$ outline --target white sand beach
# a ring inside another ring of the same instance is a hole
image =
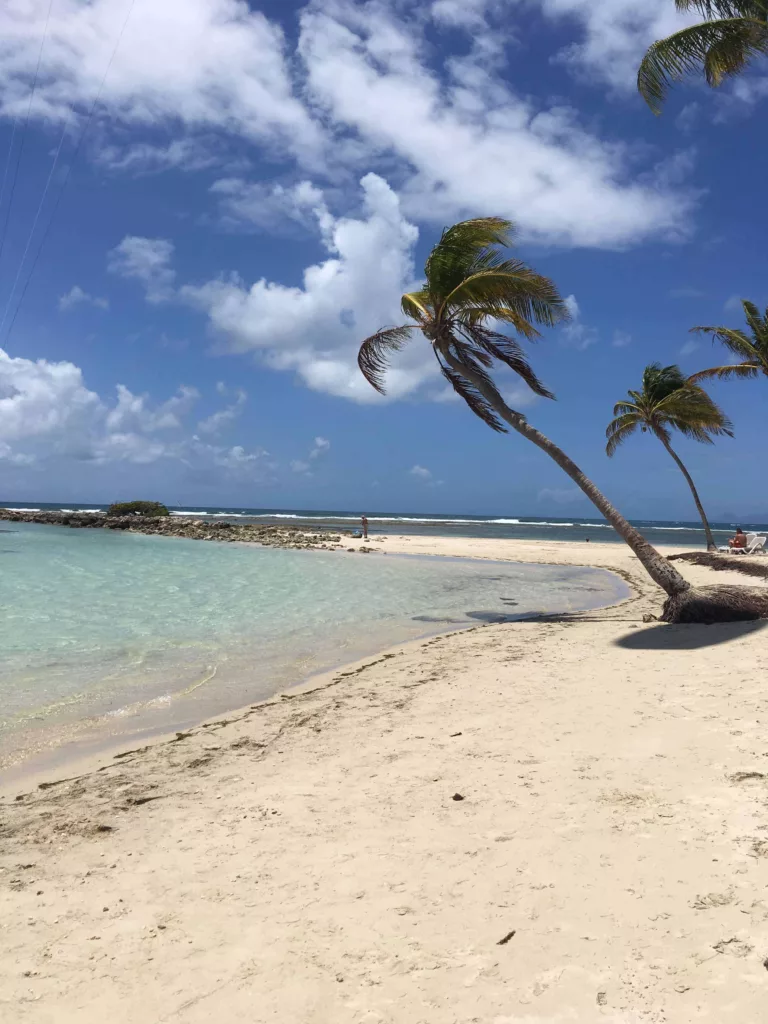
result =
[[[1,1019],[26,1024],[301,1022],[305,1024],[641,1024],[764,1023],[768,972],[768,650],[766,623],[668,627],[642,619],[661,608],[662,596],[624,545],[391,537],[370,544],[380,550],[601,566],[622,573],[637,595],[616,607],[557,620],[490,625],[412,644],[315,680],[304,688],[194,729],[191,733],[77,769],[77,778],[44,788],[20,785],[0,801]],[[677,563],[692,582],[764,585],[743,576]]]

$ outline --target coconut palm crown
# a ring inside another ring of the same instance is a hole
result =
[[[681,470],[690,488],[703,525],[709,550],[717,550],[701,500],[689,472],[671,445],[672,432],[676,431],[689,438],[710,445],[716,436],[733,436],[732,425],[723,411],[701,387],[690,381],[676,365],[663,367],[656,362],[647,366],[643,374],[641,391],[628,391],[628,399],[618,402],[614,408],[614,418],[606,429],[608,455],[612,456],[623,442],[638,430],[654,433]]]
[[[497,432],[507,431],[491,404],[475,384],[476,377],[501,401],[501,397],[489,372],[495,361],[510,367],[539,397],[554,398],[534,373],[519,342],[495,327],[508,324],[523,338],[534,340],[539,333],[534,324],[550,326],[569,317],[568,309],[553,283],[517,259],[510,258],[502,251],[512,243],[512,223],[500,218],[483,218],[461,222],[445,230],[425,264],[426,285],[423,289],[402,296],[401,309],[415,324],[384,328],[362,342],[357,360],[364,376],[379,393],[385,393],[384,377],[390,355],[403,347],[418,330],[430,341],[442,374],[475,413]]]
[[[693,73],[703,72],[709,86],[718,87],[727,79],[744,71],[756,57],[768,55],[768,0],[674,0],[677,10],[684,13],[695,12],[705,18],[703,22],[690,26],[652,44],[642,61],[638,73],[638,89],[653,111],[659,114],[670,85]]]
[[[746,300],[741,300],[749,332],[725,327],[701,326],[692,329],[692,333],[709,334],[713,340],[722,343],[739,361],[699,371],[690,378],[694,383],[708,379],[750,378],[763,374],[768,377],[768,307],[762,316],[757,306]]]

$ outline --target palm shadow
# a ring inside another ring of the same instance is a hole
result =
[[[721,623],[707,626],[694,624],[678,625],[658,625],[628,633],[614,641],[614,645],[629,650],[694,650],[734,641],[765,629],[768,622],[764,621]]]

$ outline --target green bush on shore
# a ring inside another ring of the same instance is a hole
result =
[[[170,514],[168,509],[163,503],[148,501],[130,501],[132,502],[114,503],[106,510],[106,516],[117,516],[140,515],[150,517],[168,516]]]

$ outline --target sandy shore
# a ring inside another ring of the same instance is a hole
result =
[[[638,596],[615,608],[558,621],[492,625],[395,649],[358,667],[315,680],[310,688],[194,729],[190,734],[103,762],[73,781],[4,797],[0,805],[0,1019],[27,1024],[270,1022],[309,1024],[508,1024],[764,1023],[768,987],[768,646],[764,623],[710,627],[674,627],[642,623],[643,614],[660,609],[661,596],[623,545],[448,540],[424,537],[372,541],[377,549],[604,566],[629,578]],[[682,571],[696,582],[748,582],[744,577],[685,565]]]

